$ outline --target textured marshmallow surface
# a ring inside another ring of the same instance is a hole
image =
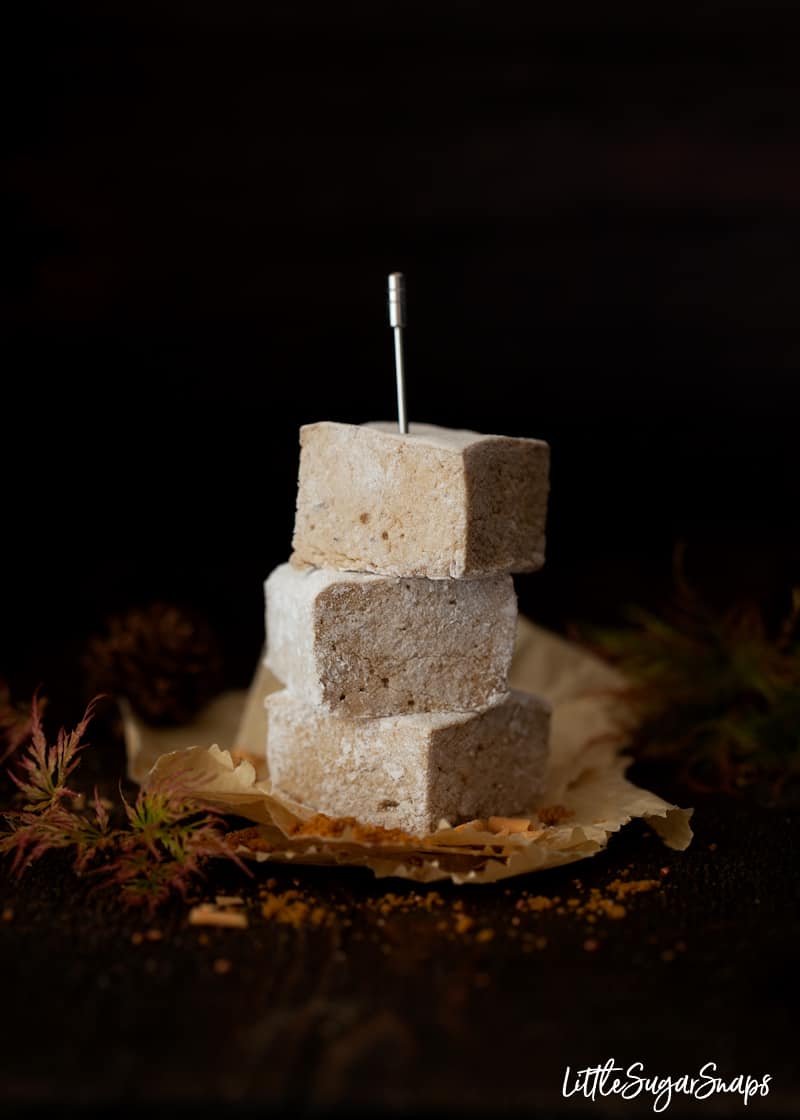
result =
[[[546,509],[548,493],[549,447],[543,441],[457,431],[424,424],[411,424],[409,434],[401,435],[389,422],[360,426],[321,421],[301,428],[301,451],[296,519],[293,542],[295,560],[316,566],[393,575],[442,578],[539,569],[544,562]]]
[[[474,713],[428,713],[367,720],[330,715],[299,700],[285,690],[267,697],[268,726],[267,755],[272,785],[290,797],[331,816],[354,816],[360,821],[423,835],[435,829],[442,818],[454,824],[462,820],[492,815],[513,816],[527,812],[542,789],[547,756],[550,706],[528,693],[511,692],[496,704]]]
[[[297,698],[342,715],[368,717],[447,710],[473,710],[498,700],[506,693],[516,625],[516,598],[511,577],[506,575],[460,580],[390,577],[325,569],[299,569],[284,563],[266,581],[268,666]]]

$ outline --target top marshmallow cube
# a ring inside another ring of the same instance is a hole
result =
[[[432,578],[459,578],[503,572],[530,572],[544,564],[546,511],[549,486],[549,445],[541,440],[488,435],[414,423],[407,434],[400,434],[393,423],[381,422],[361,426],[325,421],[303,426],[300,432],[301,452],[292,561],[347,570]]]

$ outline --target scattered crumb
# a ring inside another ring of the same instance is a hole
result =
[[[148,941],[155,942],[159,941],[163,939],[163,934],[161,930],[154,928],[147,930],[144,936]]]
[[[613,920],[620,920],[624,918],[627,912],[624,906],[610,899],[602,897],[598,890],[595,894],[594,890],[586,906],[586,913],[593,915],[604,915]]]
[[[231,971],[232,965],[230,960],[226,958],[217,958],[213,963],[213,972],[219,975],[226,975]]]
[[[623,919],[627,913],[626,904],[631,896],[661,888],[670,868],[659,868],[659,878],[631,880],[629,867],[604,886],[587,888],[579,877],[571,881],[574,891],[568,898],[504,889],[505,896],[513,896],[514,912],[501,923],[507,937],[514,939],[524,952],[547,947],[548,937],[534,935],[538,923],[529,917],[547,911],[559,916],[574,915],[584,926],[583,950],[594,953],[601,945],[595,934],[599,921]],[[482,915],[466,914],[464,898],[445,898],[435,889],[389,891],[362,899],[357,907],[370,923],[365,932],[355,929],[348,935],[355,941],[367,939],[375,942],[387,956],[401,937],[413,936],[413,925],[397,925],[396,920],[407,914],[413,923],[415,914],[432,913],[436,932],[451,941],[458,937],[482,946],[494,940],[497,930],[482,925]],[[303,879],[293,878],[291,888],[275,891],[280,879],[271,876],[258,888],[262,918],[298,930],[337,927],[343,932],[355,924],[351,905],[326,897],[303,885]],[[218,894],[214,901],[194,906],[189,914],[189,925],[228,928],[247,928],[246,900],[238,895]],[[335,834],[352,836],[353,823],[345,819],[333,820],[320,814],[297,828],[297,834],[318,835],[324,826]],[[487,826],[511,831],[531,825],[527,818],[490,818]],[[133,944],[162,939],[161,931],[153,930],[131,937]],[[553,806],[541,811],[549,822],[564,818],[563,807]],[[683,952],[686,946],[679,942],[671,952]],[[393,831],[379,829],[386,841]],[[208,944],[207,935],[200,935],[200,943]]]
[[[14,917],[14,909],[10,906],[5,906],[2,911],[1,917],[3,922],[6,923],[13,921]]]
[[[716,851],[718,846],[716,842],[713,842],[708,845],[708,849],[713,852]]]
[[[624,881],[618,878],[609,883],[608,889],[613,892],[619,901],[629,895],[647,892],[660,887],[660,881],[653,879],[644,879],[640,880]]]
[[[141,945],[144,940],[144,936],[141,931],[136,931],[131,934],[130,940],[133,945]]]
[[[541,895],[539,896],[532,896],[525,898],[520,898],[515,905],[515,909],[522,911],[533,912],[548,910],[554,906],[556,900]]]
[[[631,880],[620,877],[613,880],[605,889],[591,888],[587,897],[569,897],[564,906],[560,897],[550,897],[541,895],[533,896],[524,895],[515,902],[515,910],[524,913],[531,913],[552,910],[558,915],[574,914],[594,924],[598,917],[606,917],[613,920],[620,920],[626,916],[626,908],[621,904],[628,896],[645,892],[661,887],[661,880],[650,879],[644,880]]]
[[[263,901],[261,909],[264,918],[273,919],[282,924],[287,924],[298,930],[305,925],[320,926],[333,924],[334,912],[330,907],[320,904],[313,905],[303,897],[299,890],[289,889],[278,894],[269,896]]]
[[[687,942],[681,940],[676,943],[675,947],[676,951],[681,952],[685,952],[687,949]]]
[[[666,949],[661,952],[660,956],[662,961],[669,962],[674,960],[676,956],[675,950],[670,949]]]
[[[574,815],[573,811],[569,810],[564,806],[560,804],[541,808],[537,810],[537,815],[540,822],[546,826],[554,826]]]
[[[188,917],[189,925],[199,925],[212,926],[220,928],[246,928],[248,923],[246,914],[240,911],[225,910],[219,909],[211,903],[202,903],[191,908]]]
[[[383,917],[387,917],[398,911],[423,910],[430,912],[445,905],[444,900],[436,890],[431,890],[422,893],[415,891],[403,895],[389,892],[379,898],[365,900],[364,904],[367,909],[375,910]],[[464,908],[462,900],[456,900],[451,907],[455,911],[459,911]]]
[[[313,816],[305,822],[294,824],[289,830],[290,835],[299,837],[307,836],[331,839],[342,838],[347,833],[347,839],[354,843],[379,844],[404,844],[415,841],[414,837],[400,829],[387,829],[380,826],[366,826],[353,817],[333,818],[321,813]]]

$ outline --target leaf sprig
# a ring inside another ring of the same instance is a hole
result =
[[[776,632],[771,633],[756,605],[739,605],[722,612],[713,610],[685,580],[682,550],[677,550],[675,564],[676,589],[673,607],[663,617],[636,607],[628,611],[629,627],[594,629],[587,636],[592,647],[620,668],[631,684],[615,693],[628,715],[623,730],[634,754],[645,760],[669,764],[693,788],[733,790],[767,779],[778,793],[786,782],[800,777],[800,588],[793,592],[790,611]]]
[[[71,733],[67,733],[63,727],[58,732],[56,743],[49,747],[43,730],[38,695],[34,695],[32,704],[31,721],[31,744],[19,763],[24,777],[12,772],[10,776],[26,800],[25,809],[34,812],[44,812],[57,806],[63,801],[76,798],[77,794],[67,786],[67,780],[79,764],[79,754],[87,745],[82,741],[92,717],[99,697],[89,704],[82,719]]]
[[[5,830],[0,833],[0,853],[11,857],[11,873],[19,877],[50,850],[73,850],[73,869],[77,875],[92,877],[94,890],[115,888],[123,905],[143,907],[150,913],[174,894],[185,898],[193,884],[203,877],[205,860],[213,857],[229,859],[249,874],[227,840],[225,819],[218,813],[199,804],[187,788],[169,777],[140,789],[133,805],[121,798],[125,826],[112,828],[108,805],[95,790],[90,809],[81,808],[82,797],[67,784],[80,763],[80,755],[87,745],[84,740],[97,700],[88,705],[85,714],[72,732],[60,729],[54,745],[48,745],[41,721],[41,704],[35,696],[30,717],[31,741],[18,763],[19,773],[9,772],[25,804],[2,814]]]

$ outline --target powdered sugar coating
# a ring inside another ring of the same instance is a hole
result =
[[[537,570],[544,563],[545,527],[548,490],[549,448],[541,441],[450,430],[432,425],[412,424],[409,433],[401,436],[388,422],[359,426],[324,421],[301,428],[301,452],[293,559],[316,566],[391,575],[454,578],[502,572]]]
[[[437,712],[363,720],[330,715],[299,700],[285,690],[267,697],[268,726],[267,755],[272,785],[290,797],[331,816],[354,816],[360,821],[423,835],[435,829],[443,818],[452,823],[480,816],[513,816],[528,813],[543,786],[548,744],[550,705],[527,693],[511,692],[494,704],[472,713]]]
[[[469,711],[494,702],[506,693],[516,625],[516,598],[511,578],[507,574],[466,580],[435,580],[341,572],[334,569],[298,569],[286,563],[273,571],[266,583],[267,621],[267,664],[294,695],[305,702],[344,715],[370,717],[442,710]]]

